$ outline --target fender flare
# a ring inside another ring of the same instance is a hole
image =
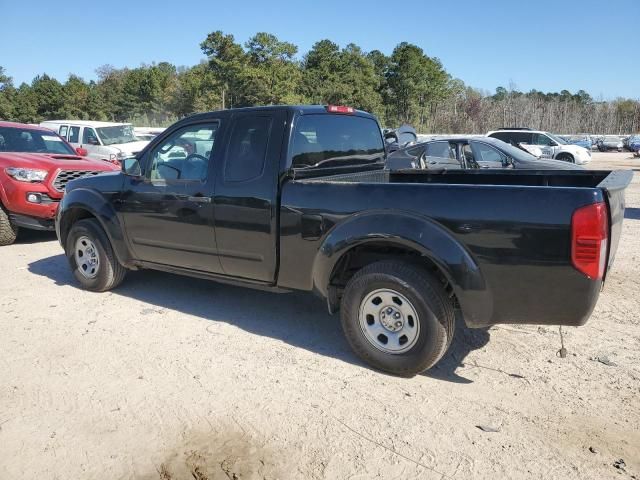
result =
[[[120,220],[112,204],[98,191],[85,188],[76,188],[65,194],[60,204],[56,222],[56,228],[59,240],[63,248],[71,224],[68,223],[73,212],[79,209],[87,212],[98,220],[110,241],[118,261],[123,265],[128,266],[132,262],[132,257],[128,247]]]
[[[488,285],[478,265],[466,248],[443,227],[431,219],[406,212],[379,210],[356,215],[341,223],[331,230],[322,243],[314,260],[312,278],[314,290],[324,298],[328,298],[330,280],[336,266],[342,257],[353,248],[371,243],[383,243],[412,250],[427,258],[437,266],[450,283],[457,298],[467,326],[482,326],[490,323],[493,311],[493,298]]]

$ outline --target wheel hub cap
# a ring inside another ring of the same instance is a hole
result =
[[[85,277],[90,279],[95,278],[98,273],[99,267],[99,258],[96,246],[87,236],[81,236],[76,240],[74,253],[76,264],[80,273]]]
[[[398,292],[390,289],[377,289],[366,295],[362,301],[359,312],[359,324],[366,339],[376,348],[386,353],[393,354],[400,354],[406,352],[414,346],[418,338],[420,328],[418,315],[415,308],[407,298]]]

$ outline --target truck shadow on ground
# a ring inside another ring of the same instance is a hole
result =
[[[18,233],[17,238],[15,242],[17,244],[31,244],[44,242],[51,241],[56,241],[56,233],[52,231],[43,231],[33,230],[21,228]]]
[[[210,281],[152,271],[129,272],[125,282],[112,293],[137,300],[148,305],[141,306],[140,315],[150,314],[160,309],[172,310],[206,319],[212,322],[224,322],[258,335],[279,339],[291,345],[367,368],[352,352],[343,335],[338,315],[328,315],[324,302],[309,293],[297,292],[280,294],[227,285]],[[458,330],[448,353],[434,369],[424,373],[427,377],[459,383],[472,383],[456,375],[455,371],[469,352],[486,344],[489,338],[488,331],[466,329],[459,321]],[[28,268],[31,273],[49,278],[61,286],[77,286],[64,255],[60,254],[30,263]]]

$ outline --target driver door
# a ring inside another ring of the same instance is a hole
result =
[[[121,206],[121,213],[125,223],[130,245],[137,259],[153,263],[215,273],[222,271],[218,255],[214,227],[213,204],[212,200],[214,184],[212,164],[219,153],[216,148],[216,140],[219,136],[220,122],[209,120],[203,123],[197,123],[181,127],[170,133],[145,154],[141,161],[145,171],[141,177],[126,176]]]

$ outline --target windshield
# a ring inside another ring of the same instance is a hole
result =
[[[98,134],[104,145],[123,144],[138,141],[134,134],[134,130],[132,124],[128,124],[124,125],[120,125],[96,128]]]
[[[548,136],[557,143],[561,145],[566,145],[567,143],[566,141],[559,137],[550,133],[547,133]]]
[[[77,156],[77,153],[67,144],[56,133],[42,130],[37,130],[24,128],[0,127],[0,152],[14,152],[55,154],[70,155]]]

